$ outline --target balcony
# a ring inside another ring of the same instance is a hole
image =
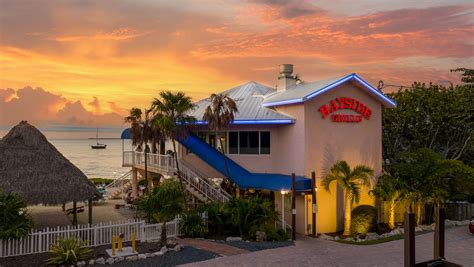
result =
[[[176,169],[175,161],[172,156],[168,155],[159,154],[147,153],[146,158],[147,167],[148,171],[160,173],[167,173],[174,172]],[[122,167],[133,167],[143,169],[145,169],[145,153],[141,152],[131,151],[123,151],[123,158]]]

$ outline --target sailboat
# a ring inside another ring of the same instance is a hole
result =
[[[92,145],[90,145],[92,149],[106,149],[107,145],[105,144],[100,144],[98,141],[98,129],[97,127],[96,136],[96,144]]]

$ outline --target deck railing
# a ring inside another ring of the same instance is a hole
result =
[[[175,170],[175,162],[171,155],[159,154],[147,153],[146,157],[147,161],[147,167],[151,169],[158,169],[163,171],[167,171],[167,172]],[[123,160],[122,165],[125,167],[131,167],[136,166],[144,168],[145,164],[145,152],[127,151],[123,151]]]

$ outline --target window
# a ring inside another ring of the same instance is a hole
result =
[[[264,131],[266,132],[260,132],[260,154],[270,154],[270,132],[268,131]]]
[[[240,154],[259,154],[259,132],[255,131],[251,131],[249,132],[245,131],[241,131],[240,133],[239,131],[239,148]]]
[[[229,154],[237,154],[239,153],[238,142],[238,137],[239,133],[237,132],[229,132]]]

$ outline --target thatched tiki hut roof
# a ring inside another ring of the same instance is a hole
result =
[[[38,129],[24,121],[11,129],[0,141],[0,187],[6,192],[19,192],[29,204],[36,204],[55,205],[75,201],[83,201],[91,199],[98,195],[98,192],[94,186],[88,179],[85,174],[61,154],[53,145],[48,142],[46,138]]]

